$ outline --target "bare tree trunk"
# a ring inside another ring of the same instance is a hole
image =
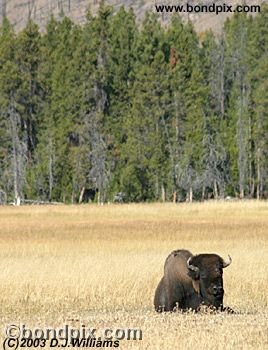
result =
[[[3,0],[0,2],[1,8],[1,19],[3,22],[4,17],[6,17],[6,6],[7,0]]]
[[[261,175],[260,177],[260,198],[264,197],[263,196],[263,179]]]
[[[165,202],[166,197],[165,188],[163,184],[162,184],[161,188],[161,192],[162,202]]]
[[[218,199],[218,189],[216,180],[214,180],[214,199]]]
[[[58,0],[58,8],[61,15],[63,14],[64,10],[63,8],[63,4],[62,0]]]
[[[155,196],[157,199],[158,201],[159,199],[159,185],[158,176],[156,176],[155,187],[155,192],[156,190]]]
[[[253,163],[252,159],[253,157],[253,153],[252,148],[253,150],[252,143],[252,131],[251,133],[252,127],[252,120],[250,115],[249,114],[248,123],[248,131],[249,147],[248,154],[249,160],[248,158],[249,166],[249,193],[251,198],[255,197],[254,196],[254,182],[253,167],[252,163]]]
[[[175,190],[173,193],[173,203],[176,203],[177,199],[177,193]]]
[[[83,203],[82,202],[85,189],[85,187],[83,187],[80,193],[79,200],[79,204]]]
[[[255,181],[253,177],[252,179],[250,192],[251,198],[254,198],[255,188]]]
[[[242,199],[244,198],[244,186],[242,185],[240,185],[240,191],[239,198]]]
[[[220,78],[220,106],[221,116],[223,119],[225,112],[225,100],[224,93],[225,95],[224,82],[225,81],[224,74],[224,49],[223,38],[221,41],[221,46],[220,59],[221,63]]]
[[[101,193],[100,188],[98,192],[97,201],[98,205],[102,204],[101,203]]]
[[[50,138],[49,143],[49,161],[48,165],[49,169],[49,200],[53,199],[52,198],[53,182],[53,152],[52,141]]]
[[[29,21],[32,17],[36,18],[36,6],[35,1],[37,0],[30,0],[28,3],[28,19]]]
[[[220,182],[219,185],[219,197],[223,199],[225,195],[225,188],[224,183]]]
[[[175,135],[175,140],[178,141],[179,137],[179,111],[178,113],[179,109],[178,104],[177,92],[175,92],[175,107],[176,119],[175,132],[176,130]]]
[[[18,134],[18,129],[17,131],[18,125],[17,114],[13,105],[14,104],[12,104],[9,111],[11,128],[12,147],[13,163],[13,175],[14,197],[14,201],[15,205],[20,205],[21,201],[21,184],[22,168],[21,170],[22,165],[22,161],[21,157],[22,157],[20,150],[20,142]]]
[[[187,195],[188,199],[187,197],[188,201],[188,202],[192,203],[193,199],[193,190],[191,185],[190,187]]]
[[[18,164],[17,143],[15,131],[15,127],[12,119],[12,137],[13,155],[13,176],[14,194],[14,201],[15,205],[20,205],[19,182],[18,175]]]
[[[206,200],[205,199],[205,186],[202,186],[202,201]]]
[[[256,197],[259,201],[260,197],[260,193],[261,179],[260,160],[260,148],[258,148],[257,151],[257,178],[256,193]]]
[[[239,108],[238,125],[237,123],[238,131],[237,129],[238,135],[238,154],[239,152],[238,158],[239,180],[240,195],[239,193],[240,200],[244,198],[245,184],[246,179],[247,161],[248,161],[247,156],[247,151],[246,147],[248,140],[247,130],[245,123],[245,116],[244,116],[246,108],[246,92],[245,83],[243,83],[239,102]]]

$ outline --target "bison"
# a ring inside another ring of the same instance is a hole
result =
[[[186,310],[190,309],[198,311],[202,305],[206,305],[215,309],[222,311],[226,310],[232,312],[230,308],[223,308],[223,297],[224,293],[223,284],[223,269],[230,265],[232,260],[229,255],[229,261],[225,262],[221,257],[216,254],[203,254],[193,255],[189,250],[174,250],[166,259],[164,267],[164,275],[160,281],[155,292],[154,303],[155,311],[160,312],[165,311]]]

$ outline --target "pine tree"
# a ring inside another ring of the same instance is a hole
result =
[[[250,135],[251,125],[249,109],[250,109],[250,91],[249,74],[248,35],[248,20],[246,15],[239,14],[234,16],[231,20],[227,21],[225,26],[226,48],[226,57],[228,70],[226,75],[227,83],[227,90],[229,105],[228,118],[226,122],[227,126],[226,132],[228,135],[226,144],[229,148],[230,166],[234,192],[239,193],[240,198],[244,198],[245,194],[249,193],[249,173]]]
[[[133,84],[135,55],[134,50],[134,45],[136,41],[137,31],[133,10],[127,12],[122,6],[117,13],[111,18],[110,33],[109,64],[109,109],[105,124],[105,128],[106,132],[109,136],[108,144],[110,161],[112,165],[112,171],[113,175],[109,186],[110,188],[111,196],[117,192],[121,192],[120,183],[120,175],[124,164],[122,161],[122,146],[125,142],[127,136],[126,123],[131,102],[130,92]]]
[[[174,157],[174,171],[177,188],[181,190],[182,194],[186,193],[187,199],[192,202],[194,190],[199,193],[203,186],[203,170],[202,166],[203,152],[203,138],[207,89],[204,86],[204,81],[201,69],[200,58],[200,50],[198,46],[198,40],[191,24],[183,25],[179,17],[175,16],[167,33],[169,39],[169,43],[175,57],[176,65],[171,62],[173,66],[172,73],[172,83],[175,129],[173,141]]]
[[[208,102],[206,108],[206,115],[205,119],[203,143],[204,147],[204,158],[203,162],[204,166],[204,179],[203,198],[206,191],[213,191],[214,199],[219,196],[224,197],[224,191],[228,178],[227,155],[225,150],[222,136],[225,116],[225,96],[224,92],[225,88],[224,83],[225,61],[224,52],[224,43],[221,37],[218,44],[212,32],[208,32],[204,38],[202,45],[202,67],[205,85],[208,87]]]
[[[1,29],[0,40],[0,102],[0,108],[1,112],[0,119],[1,124],[0,143],[1,151],[0,155],[1,177],[1,184],[4,191],[8,193],[8,198],[13,197],[15,204],[20,205],[21,198],[23,197],[23,188],[25,181],[25,166],[26,148],[25,141],[22,136],[24,127],[23,124],[22,109],[20,103],[20,89],[23,83],[21,79],[16,57],[16,38],[13,29],[8,20],[4,18]]]
[[[38,140],[38,144],[35,150],[34,157],[35,161],[32,167],[32,183],[31,185],[33,193],[38,199],[47,200],[58,199],[53,194],[53,190],[56,185],[55,174],[55,148],[56,132],[52,109],[52,76],[55,65],[57,61],[56,52],[57,47],[60,43],[59,35],[59,23],[52,16],[47,25],[45,34],[43,36],[41,42],[41,58],[39,74],[43,90],[43,107],[40,116],[40,121],[38,127],[38,132],[37,136]]]
[[[252,107],[251,111],[252,125],[252,148],[253,152],[252,157],[253,168],[252,172],[254,177],[252,186],[253,190],[252,191],[258,199],[262,198],[265,194],[265,189],[267,189],[268,174],[267,171],[268,164],[267,160],[268,152],[267,134],[268,130],[267,116],[268,98],[267,90],[268,72],[268,61],[267,57],[268,47],[268,31],[267,29],[268,7],[264,6],[261,13],[255,17],[251,27],[249,48],[251,54],[250,67],[251,71],[250,75],[252,90]]]
[[[55,178],[57,182],[57,187],[55,187],[56,197],[60,197],[62,201],[71,201],[72,197],[72,179],[70,159],[70,137],[74,127],[73,122],[71,77],[73,68],[71,66],[72,52],[74,48],[74,43],[72,39],[74,24],[68,19],[65,17],[59,26],[59,33],[60,43],[56,51],[57,60],[52,75],[52,86],[51,111],[54,119],[54,123],[56,131],[55,136],[55,147],[56,151],[55,158]]]
[[[38,26],[31,21],[30,20],[24,30],[18,35],[17,39],[16,58],[18,65],[20,77],[22,82],[18,90],[18,102],[20,106],[21,124],[21,137],[25,146],[24,154],[26,170],[26,179],[24,188],[25,196],[31,198],[34,193],[34,187],[32,169],[34,162],[34,152],[38,142],[37,137],[37,131],[39,127],[41,111],[42,110],[43,90],[39,75],[39,68],[41,61],[41,37]]]
[[[254,124],[255,126],[253,134],[255,154],[256,178],[256,196],[258,200],[263,196],[265,187],[267,189],[268,175],[268,143],[267,139],[268,125],[268,62],[266,54],[259,63],[254,75],[258,82],[256,89],[253,94],[254,106]]]
[[[99,202],[104,202],[107,197],[107,187],[110,180],[110,171],[111,165],[108,158],[108,145],[107,134],[105,134],[105,128],[106,118],[108,114],[109,96],[109,68],[110,32],[110,19],[112,11],[110,7],[105,5],[103,1],[102,1],[99,7],[98,16],[94,22],[93,20],[93,40],[92,44],[96,54],[95,58],[94,69],[92,77],[93,97],[93,107],[90,112],[90,124],[92,125],[91,134],[91,147],[90,158],[91,168],[88,176],[94,181],[98,190]]]
[[[77,106],[74,116],[74,120],[76,127],[76,132],[77,146],[72,148],[73,183],[76,191],[82,192],[84,187],[93,187],[98,190],[98,202],[104,202],[107,198],[107,187],[110,180],[110,175],[111,161],[108,155],[108,146],[110,131],[106,126],[108,115],[109,95],[110,91],[109,64],[110,36],[110,22],[111,8],[101,3],[97,17],[92,17],[89,11],[87,15],[87,22],[81,34],[77,48],[74,52],[74,57],[72,61],[73,70],[76,72],[72,79],[74,83],[72,89],[75,102]]]
[[[122,170],[121,179],[121,185],[129,200],[140,201],[165,199],[166,195],[168,158],[165,137],[165,120],[167,116],[167,106],[168,100],[166,93],[168,84],[166,70],[166,59],[164,51],[164,33],[157,20],[155,15],[147,13],[142,30],[135,44],[136,62],[134,69],[135,76],[131,96],[132,105],[129,114],[127,122],[127,141],[123,149],[123,153],[125,166]]]

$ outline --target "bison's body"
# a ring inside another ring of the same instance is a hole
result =
[[[194,256],[189,250],[175,250],[166,258],[164,269],[164,275],[159,283],[155,293],[154,304],[156,311],[172,311],[175,309],[180,309],[185,310],[189,309],[198,310],[201,304],[212,306],[218,309],[222,309],[224,292],[223,288],[222,269],[230,264],[231,260],[227,263],[219,256],[215,254],[201,254]]]

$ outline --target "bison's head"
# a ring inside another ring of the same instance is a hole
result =
[[[225,262],[221,257],[215,254],[199,254],[188,259],[187,263],[188,271],[189,276],[193,279],[193,286],[197,292],[201,297],[206,304],[215,306],[217,308],[221,307],[223,303],[223,297],[224,293],[223,284],[223,269],[230,265],[232,261],[231,257],[229,255],[229,261]]]

